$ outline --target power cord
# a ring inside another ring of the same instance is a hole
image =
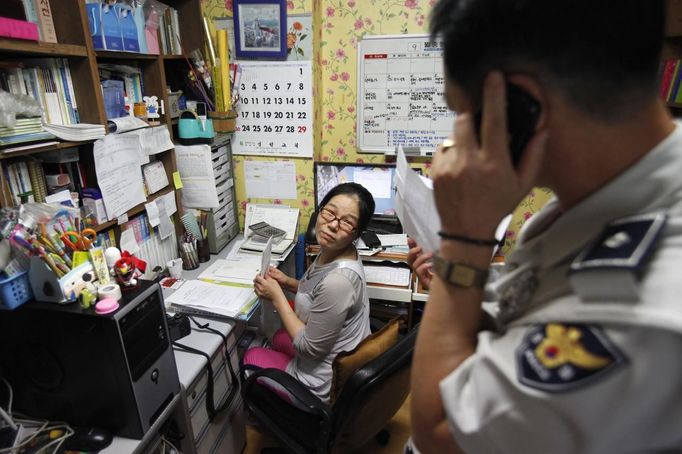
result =
[[[231,377],[232,383],[232,387],[229,395],[222,405],[216,408],[215,404],[214,389],[214,373],[209,355],[202,351],[175,341],[172,345],[179,350],[205,357],[207,361],[207,376],[208,376],[206,388],[206,407],[210,422],[221,412],[230,407],[238,393],[239,383],[231,363],[227,341],[227,338],[221,332],[210,327],[209,323],[201,324],[194,317],[189,316],[190,320],[200,329],[220,336],[223,342],[224,350],[224,354]]]

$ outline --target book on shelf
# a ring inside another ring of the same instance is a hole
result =
[[[143,102],[144,88],[141,68],[128,65],[103,63],[98,65],[98,71],[101,82],[109,80],[113,80],[122,81],[125,94],[129,102]]]
[[[0,87],[10,93],[17,95],[28,95],[42,106],[44,120],[49,123],[58,124],[73,124],[79,122],[79,117],[73,82],[68,62],[65,58],[54,58],[50,59],[25,59],[21,61],[7,60],[0,62]]]
[[[13,204],[16,204],[34,201],[33,188],[31,184],[29,170],[26,162],[21,161],[9,164],[3,168],[5,179],[8,182]]]
[[[0,125],[0,137],[10,137],[19,134],[26,134],[30,133],[43,132],[42,125],[40,117],[36,117],[24,118],[20,117],[15,119],[15,124],[13,127],[9,127]]]
[[[44,202],[47,195],[47,189],[46,180],[42,163],[33,160],[27,162],[29,177],[34,197],[36,202]]]
[[[18,39],[37,41],[39,40],[38,26],[35,24],[28,21],[21,20],[4,17],[0,17],[0,37],[4,37]]]
[[[40,40],[45,42],[56,43],[58,42],[55,28],[51,9],[50,0],[25,0],[28,1],[33,1],[35,5],[35,12],[37,16],[37,22],[40,32]]]
[[[55,136],[48,132],[35,132],[37,133],[17,134],[12,136],[4,137],[0,137],[0,147],[16,144],[30,142],[43,141],[56,138]]]

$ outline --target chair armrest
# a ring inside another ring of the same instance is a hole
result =
[[[327,420],[331,419],[331,408],[319,398],[311,392],[308,388],[293,377],[282,370],[271,368],[259,370],[250,375],[246,381],[244,388],[244,396],[248,395],[252,386],[264,386],[258,382],[258,378],[267,378],[281,386],[288,392],[290,396],[298,402],[297,408],[308,413],[323,417]]]

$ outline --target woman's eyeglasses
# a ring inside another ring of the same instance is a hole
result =
[[[330,223],[336,220],[339,224],[339,228],[344,231],[349,233],[355,230],[357,226],[348,220],[339,218],[332,211],[325,207],[320,207],[320,215],[325,222]]]

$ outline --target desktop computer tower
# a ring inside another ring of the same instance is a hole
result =
[[[66,422],[78,426],[105,428],[120,436],[140,439],[181,389],[167,326],[162,292],[159,285],[147,283],[125,295],[117,311],[106,315],[97,315],[93,309],[82,309],[75,303],[64,305],[49,303],[27,303],[13,311],[0,311],[0,344],[3,350],[0,356],[0,375],[6,378],[13,388],[14,398],[13,410],[33,417]]]

